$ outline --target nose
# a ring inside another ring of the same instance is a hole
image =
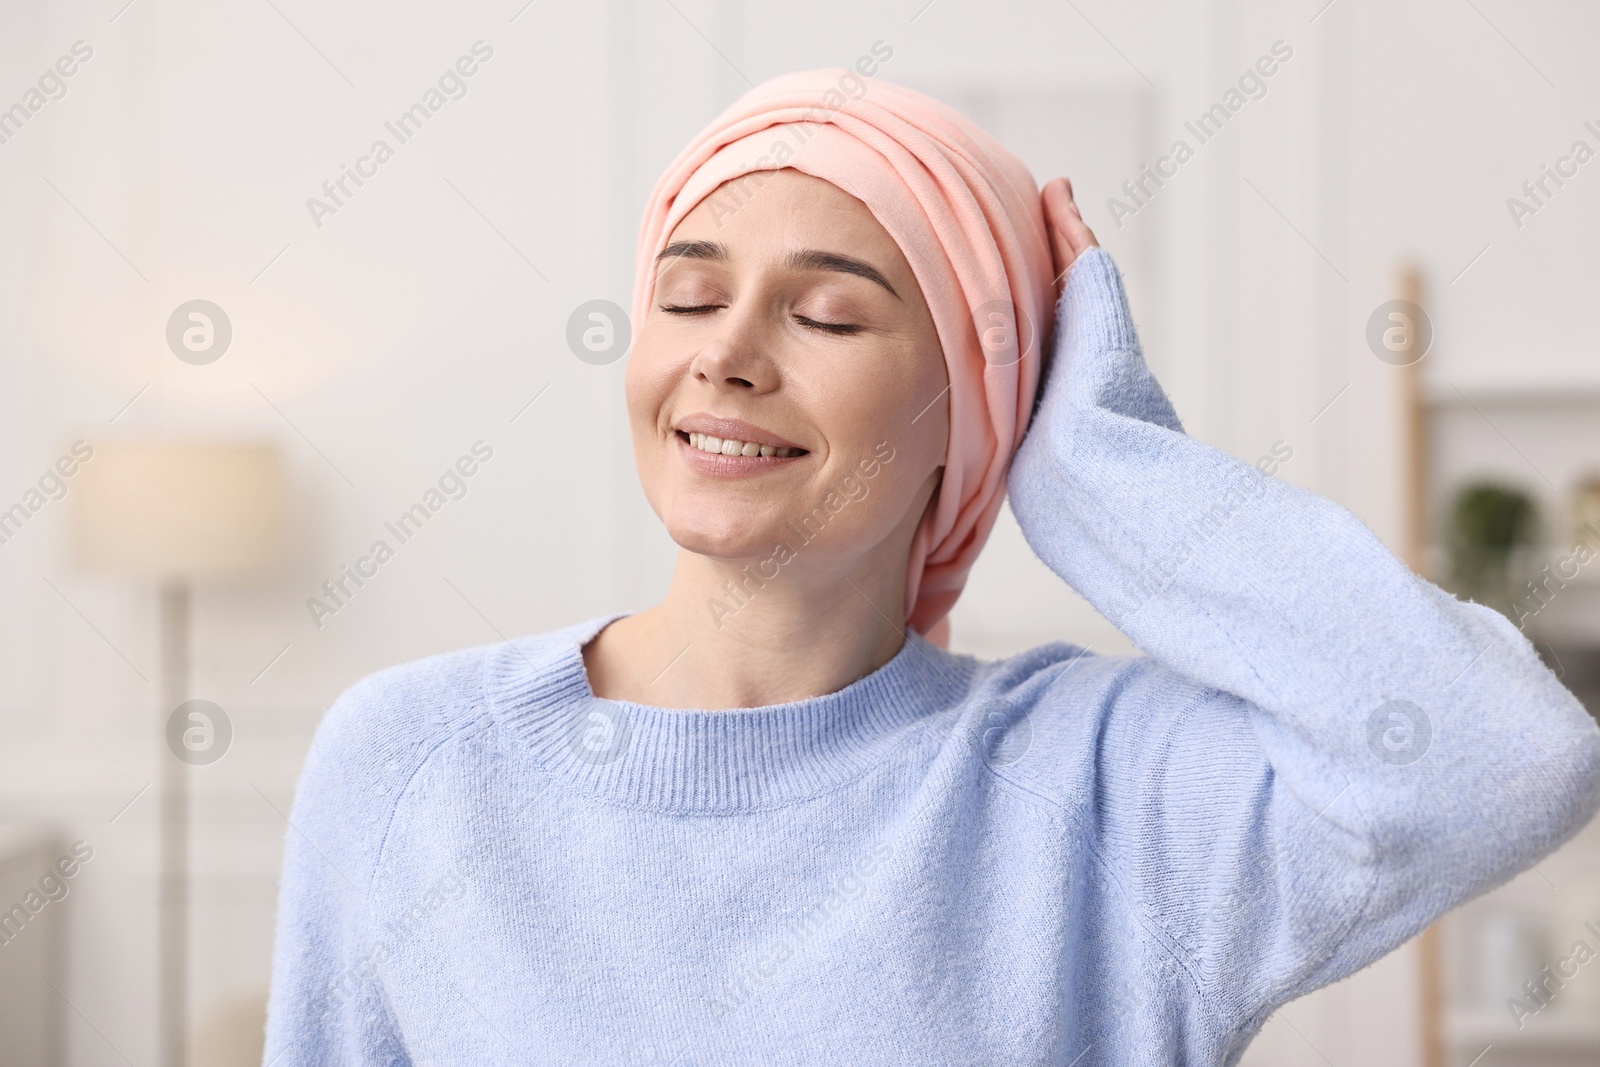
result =
[[[729,309],[691,361],[689,372],[696,380],[705,382],[719,389],[769,391],[777,385],[778,371],[769,354],[772,339],[765,335],[757,308]]]

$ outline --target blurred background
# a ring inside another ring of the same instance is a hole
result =
[[[1507,612],[1593,711],[1600,602],[1600,350],[1593,308],[1600,277],[1600,7],[1577,0],[1345,0],[1152,2],[627,0],[313,4],[302,0],[102,0],[68,5],[7,0],[0,21],[0,384],[0,1060],[21,1065],[259,1064],[281,851],[296,777],[320,715],[342,688],[385,665],[651,604],[665,589],[674,552],[637,487],[621,393],[627,331],[595,300],[628,307],[639,214],[655,177],[684,143],[748,85],[791,69],[879,59],[876,75],[938,95],[978,120],[1028,162],[1039,182],[1069,174],[1086,218],[1123,269],[1149,360],[1191,434],[1246,460],[1290,450],[1276,475],[1341,502],[1429,577]],[[1278,1012],[1244,1059],[1250,1065],[1596,1064],[1600,1055],[1600,837],[1592,827],[1559,853],[1363,973]],[[995,657],[1057,638],[1125,654],[1129,643],[1031,555],[1007,511],[952,617],[954,648]]]

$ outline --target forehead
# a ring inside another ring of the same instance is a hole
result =
[[[723,182],[690,210],[667,237],[667,242],[696,239],[722,241],[737,259],[741,247],[757,252],[764,247],[784,250],[793,245],[866,255],[887,271],[909,274],[909,267],[897,244],[862,201],[830,182],[790,168],[746,174]]]

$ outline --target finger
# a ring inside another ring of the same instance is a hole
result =
[[[1068,198],[1066,217],[1062,221],[1063,232],[1072,249],[1075,258],[1091,247],[1097,246],[1098,242],[1093,233],[1083,219],[1081,211],[1075,201],[1071,199],[1071,188],[1070,181],[1065,182]]]
[[[1070,216],[1070,185],[1065,179],[1057,178],[1046,184],[1042,196],[1043,208],[1054,266],[1055,276],[1058,286],[1077,255],[1072,242],[1066,231],[1066,221]]]
[[[1069,179],[1060,178],[1048,183],[1045,194],[1048,217],[1053,230],[1058,231],[1068,250],[1067,262],[1073,260],[1087,248],[1095,246],[1097,241],[1082,217],[1081,211],[1072,198],[1072,187]]]

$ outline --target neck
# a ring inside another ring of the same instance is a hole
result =
[[[905,554],[899,554],[897,565],[863,556],[847,569],[829,567],[825,576],[802,569],[804,550],[787,564],[718,560],[681,550],[668,593],[658,605],[612,623],[593,644],[602,663],[590,676],[597,695],[680,709],[754,707],[809,698],[836,691],[887,663],[902,647],[904,626],[900,621],[905,593]]]

